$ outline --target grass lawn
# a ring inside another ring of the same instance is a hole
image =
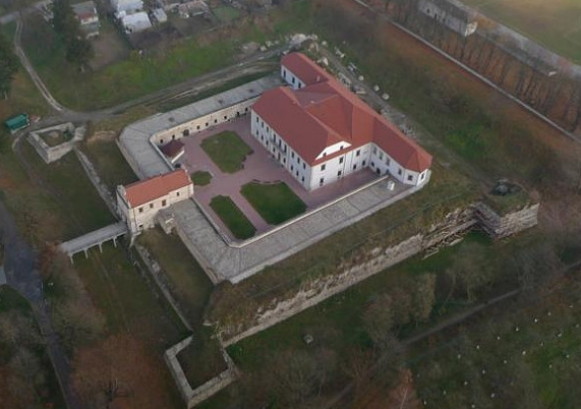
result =
[[[137,177],[121,153],[115,141],[110,139],[102,140],[95,138],[89,138],[82,146],[82,151],[88,156],[103,182],[108,186],[110,191],[114,193],[117,185],[125,185],[137,181]]]
[[[247,75],[227,81],[222,85],[216,87],[205,91],[183,97],[173,98],[163,101],[156,105],[158,111],[165,112],[205,99],[239,86],[273,74],[273,72],[279,73],[269,69],[262,72]],[[272,64],[278,66],[278,60]]]
[[[247,156],[253,153],[252,149],[235,133],[230,131],[225,131],[207,138],[201,143],[201,147],[217,166],[225,173],[234,173],[243,168],[243,164]]]
[[[576,278],[554,293],[548,292],[535,301],[516,303],[495,310],[477,320],[472,320],[471,325],[458,331],[447,331],[415,346],[410,353],[410,366],[414,373],[416,388],[420,399],[428,401],[430,407],[470,407],[473,403],[480,407],[500,408],[511,407],[531,407],[574,408],[578,406],[579,392],[567,379],[573,379],[581,357],[580,327],[581,313],[578,282]]]
[[[210,201],[210,206],[214,211],[226,225],[237,239],[247,239],[254,236],[256,229],[244,214],[229,197],[221,196],[216,196]]]
[[[75,258],[75,267],[96,307],[102,312],[106,320],[106,336],[127,335],[139,340],[145,345],[146,359],[155,367],[152,384],[158,386],[162,384],[163,388],[143,392],[155,395],[155,399],[161,399],[166,407],[173,409],[184,405],[169,371],[162,358],[163,351],[185,338],[189,333],[148,275],[140,273],[146,267],[137,268],[129,258],[128,253],[119,246],[115,248],[111,243],[105,243],[102,255],[97,248],[89,251],[89,258],[79,256]]]
[[[211,181],[212,177],[210,173],[205,171],[196,171],[198,172],[194,172],[191,176],[191,179],[194,184],[195,185],[200,186],[204,186],[208,185]]]
[[[225,365],[216,340],[211,338],[211,330],[203,326],[203,312],[213,288],[212,284],[202,269],[177,236],[173,235],[167,235],[159,229],[146,231],[139,239],[141,243],[146,246],[161,266],[164,274],[168,281],[171,292],[194,329],[194,340],[191,345],[179,354],[178,358],[183,365],[187,378],[194,387],[208,380],[225,369]]]
[[[115,220],[105,204],[86,175],[80,163],[74,154],[70,153],[58,161],[47,166],[28,142],[22,144],[22,151],[27,161],[37,175],[46,183],[50,185],[52,193],[58,201],[65,224],[64,238],[69,239],[76,236],[107,225]]]
[[[38,16],[29,16],[23,30],[23,46],[35,67],[57,100],[69,108],[79,110],[89,110],[107,107],[136,98],[200,75],[234,64],[238,48],[244,42],[278,38],[291,31],[304,27],[309,19],[305,14],[309,9],[304,7],[305,1],[300,1],[281,11],[277,11],[268,17],[271,21],[267,24],[258,25],[248,21],[233,32],[229,31],[225,33],[217,40],[200,40],[196,37],[181,39],[150,50],[141,56],[136,52],[132,52],[128,58],[97,70],[81,73],[65,62],[63,45],[56,37],[51,27]]]
[[[243,186],[241,192],[245,198],[249,201],[256,210],[269,224],[276,225],[284,222],[303,213],[306,209],[306,205],[302,201],[285,183],[281,182],[274,184],[261,184],[252,182]]]
[[[463,0],[464,3],[477,9],[487,16],[518,31],[555,52],[577,63],[581,63],[581,3],[574,0],[553,0],[549,2],[542,0],[513,0],[509,1],[501,0]]]
[[[222,22],[227,23],[233,20],[234,20],[240,16],[240,13],[236,8],[227,6],[222,6],[224,7],[217,7],[212,9],[212,11],[218,19]]]

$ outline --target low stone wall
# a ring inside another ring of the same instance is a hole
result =
[[[235,366],[229,356],[223,350],[223,356],[227,364],[228,368],[217,376],[211,379],[197,388],[193,389],[188,381],[186,376],[176,356],[194,340],[192,335],[172,347],[165,351],[164,355],[164,359],[169,368],[172,375],[184,400],[187,404],[188,409],[193,407],[212,396],[232,383],[237,377]]]
[[[27,139],[42,159],[48,164],[58,160],[74,149],[76,143],[83,140],[86,132],[86,126],[75,127],[72,123],[65,123],[31,132],[30,132]],[[74,132],[73,139],[55,146],[51,147],[42,139],[41,134],[50,132],[55,131],[63,132],[67,131]]]
[[[501,216],[482,203],[477,203],[466,208],[453,211],[444,216],[441,222],[433,225],[423,233],[417,234],[388,247],[377,247],[357,256],[354,260],[365,260],[354,265],[338,265],[336,274],[315,279],[302,285],[293,295],[283,299],[273,299],[266,305],[258,306],[255,316],[247,322],[227,323],[217,323],[217,331],[223,345],[228,346],[268,328],[313,306],[384,270],[420,253],[445,244],[451,239],[460,237],[475,226],[480,226],[494,238],[499,238],[520,232],[537,224],[538,204],[532,205],[511,213]],[[482,209],[486,209],[489,219],[482,219]]]

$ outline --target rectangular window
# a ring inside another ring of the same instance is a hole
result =
[[[164,200],[166,199],[162,200],[162,207],[165,207],[166,205],[166,200]]]
[[[256,123],[259,123],[259,118],[257,115],[256,119]]]
[[[320,182],[319,180],[320,185],[324,184],[324,178],[320,178]]]
[[[375,167],[375,163],[372,161],[370,164],[373,169]]]
[[[360,150],[357,150],[356,152],[356,156],[360,156]]]
[[[153,209],[154,208],[154,204],[152,203],[149,205],[150,209]]]
[[[373,147],[373,153],[376,154],[377,154],[377,147]]]
[[[387,156],[385,162],[389,167],[390,163],[390,160]]]
[[[138,211],[140,212],[138,213],[143,213],[143,208],[141,207],[139,207]]]
[[[342,172],[340,169],[337,174],[339,176],[343,175],[342,174]]]
[[[324,165],[321,165],[321,171],[324,171],[326,168],[326,164],[322,164]]]
[[[293,152],[291,152],[291,158],[294,158],[295,157],[295,153]]]
[[[295,77],[293,77],[291,81],[292,81],[292,84],[295,84]]]
[[[382,160],[383,160],[383,152],[380,152],[379,155],[379,159]]]
[[[353,166],[353,170],[356,170],[357,168],[357,164],[354,164]]]
[[[176,194],[176,196],[180,197],[178,196],[180,196],[180,192],[178,191]]]
[[[307,164],[303,163],[303,169],[306,169],[306,165]]]
[[[342,164],[344,160],[344,157],[340,157],[339,159],[339,163]]]
[[[366,163],[365,159],[362,163],[362,167],[365,167]]]
[[[305,180],[304,175],[301,179],[302,182],[306,181]]]
[[[294,169],[294,165],[291,165],[290,169],[291,171],[291,173]]]
[[[407,181],[412,181],[413,180],[413,176],[412,175],[408,175],[407,179],[409,180]]]
[[[398,173],[398,175],[402,175],[402,168],[399,168]]]

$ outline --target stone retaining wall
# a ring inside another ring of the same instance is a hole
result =
[[[362,281],[367,278],[422,252],[444,244],[452,238],[461,236],[475,226],[480,226],[495,239],[519,232],[537,224],[538,203],[501,217],[481,202],[463,209],[458,209],[446,215],[441,222],[432,226],[425,233],[417,234],[388,247],[377,247],[356,258],[366,260],[355,265],[341,265],[337,267],[338,273],[315,279],[302,285],[293,295],[287,298],[270,300],[268,305],[260,305],[250,322],[230,324],[217,323],[217,330],[223,346],[229,346],[289,318]],[[481,215],[484,208],[491,218],[485,220]]]

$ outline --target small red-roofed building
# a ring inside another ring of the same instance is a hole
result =
[[[290,87],[279,87],[265,92],[253,106],[251,112],[251,133],[306,190],[313,190],[326,185],[364,168],[369,168],[379,175],[389,175],[399,182],[409,185],[419,185],[428,181],[432,157],[414,141],[402,133],[398,128],[376,112],[305,55],[295,52],[284,56],[281,63],[281,76]]]
[[[154,226],[158,212],[178,202],[189,199],[193,196],[194,192],[193,184],[187,171],[183,169],[179,169],[174,171],[130,184],[126,186],[118,186],[117,191],[117,204],[119,213],[133,235]]]

